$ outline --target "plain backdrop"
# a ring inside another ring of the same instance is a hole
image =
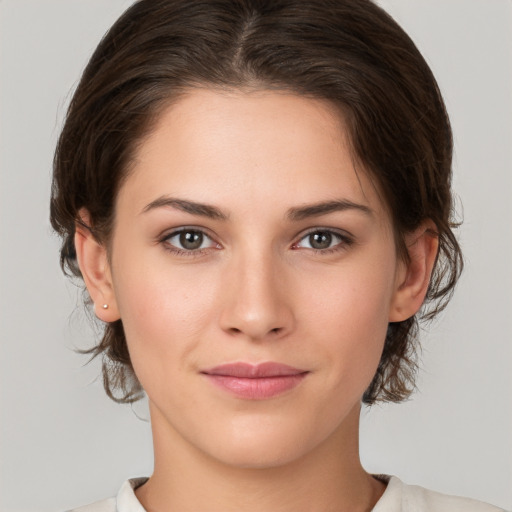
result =
[[[111,402],[103,393],[97,361],[84,367],[87,358],[74,352],[73,347],[89,347],[95,336],[81,308],[81,291],[62,276],[58,262],[58,240],[52,235],[48,219],[48,204],[53,149],[70,95],[91,52],[107,28],[131,2],[127,0],[0,0],[1,95],[0,114],[0,251],[1,512],[60,511],[114,494],[125,478],[150,474],[152,466],[150,429],[145,405],[123,406]],[[455,137],[455,188],[463,207],[458,207],[465,220],[459,234],[466,258],[466,269],[451,306],[428,333],[422,333],[423,353],[418,393],[406,404],[377,406],[362,413],[361,452],[367,470],[395,474],[406,481],[449,493],[470,496],[510,509],[512,505],[512,129],[512,1],[504,0],[382,0],[382,4],[398,20],[419,46],[438,77],[452,120]]]

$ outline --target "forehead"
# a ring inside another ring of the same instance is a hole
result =
[[[353,156],[348,133],[340,110],[329,102],[278,91],[225,91],[194,88],[163,109],[156,124],[139,146],[133,163],[131,175],[119,195],[130,195],[129,202],[133,204],[154,200],[157,195],[169,194],[212,204],[220,203],[227,208],[247,207],[252,202],[268,203],[280,196],[280,203],[285,208],[319,201],[345,199],[365,204],[384,216],[385,209],[378,192],[366,172]]]

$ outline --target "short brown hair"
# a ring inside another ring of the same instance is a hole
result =
[[[61,264],[64,270],[80,277],[73,240],[80,208],[89,210],[92,232],[102,244],[109,242],[116,194],[125,178],[137,144],[151,129],[163,107],[190,87],[251,88],[286,90],[300,95],[327,100],[344,114],[355,156],[381,190],[393,221],[398,252],[404,259],[408,258],[403,236],[429,218],[434,222],[439,242],[439,252],[422,313],[402,322],[389,324],[382,357],[375,377],[363,397],[363,402],[400,401],[409,396],[415,384],[418,317],[430,320],[447,304],[462,268],[461,251],[453,232],[451,182],[452,137],[449,120],[434,76],[413,42],[388,14],[369,0],[137,0],[108,31],[93,55],[73,96],[55,153],[50,222],[62,237]],[[121,320],[105,326],[104,337],[90,352],[103,357],[104,384],[108,395],[119,403],[139,399],[142,390],[133,371]]]

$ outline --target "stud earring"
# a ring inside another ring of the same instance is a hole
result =
[[[107,304],[103,304],[103,309],[108,309],[109,307],[109,305]]]

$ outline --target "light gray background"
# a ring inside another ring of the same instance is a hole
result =
[[[79,306],[80,292],[61,275],[58,263],[58,243],[47,222],[52,152],[67,102],[85,62],[106,29],[131,2],[127,0],[0,0],[1,97],[0,112],[0,250],[1,508],[2,512],[58,511],[114,494],[124,478],[151,473],[152,461],[149,423],[138,420],[130,407],[113,404],[102,393],[98,361],[82,368],[86,358],[73,352],[73,346],[86,347],[93,337]],[[379,406],[363,413],[361,449],[368,470],[396,474],[409,483],[416,483],[445,492],[470,496],[512,509],[512,259],[512,2],[508,0],[385,0],[381,1],[411,35],[437,74],[452,119],[456,142],[455,187],[464,207],[465,222],[461,232],[467,267],[449,311],[424,336],[423,370],[419,380],[420,391],[407,404]],[[147,416],[144,406],[134,406],[137,415]]]

